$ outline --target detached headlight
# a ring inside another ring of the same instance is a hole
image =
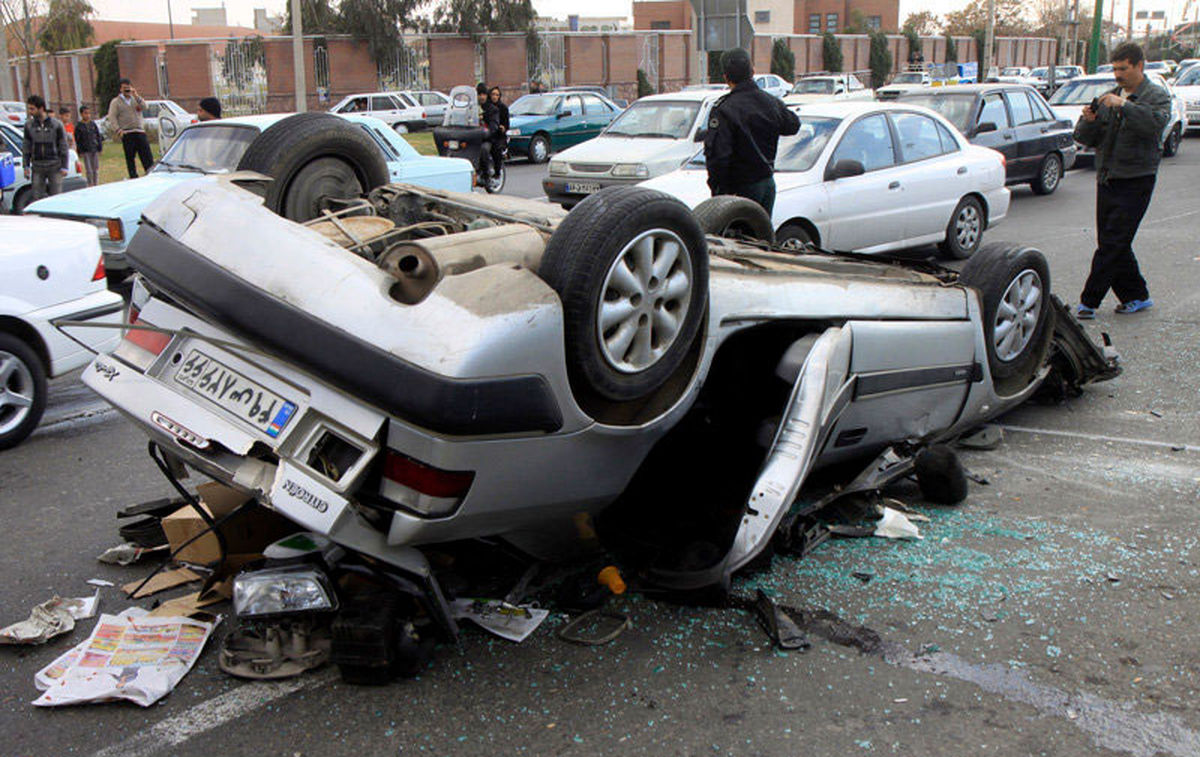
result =
[[[549,174],[553,176],[566,176],[568,173],[566,161],[551,161],[549,165]]]
[[[510,129],[507,134],[512,137],[521,136],[521,132],[520,129]]]
[[[632,177],[645,178],[649,176],[648,167],[644,164],[616,164],[612,171],[612,175],[616,177]]]
[[[234,580],[233,599],[235,613],[239,618],[258,617],[336,610],[339,603],[328,578],[322,570],[309,566],[301,565],[283,568],[261,570],[239,574]]]
[[[124,240],[123,222],[119,219],[91,218],[78,218],[77,220],[87,223],[96,228],[99,238],[104,241],[120,242]]]

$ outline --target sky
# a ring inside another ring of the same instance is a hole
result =
[[[252,26],[254,8],[264,7],[273,13],[282,13],[287,0],[157,0],[90,0],[101,18],[166,22],[168,2],[176,22],[187,23],[191,17],[190,8],[226,6],[228,22],[233,25]],[[968,0],[900,0],[900,19],[904,19],[909,13],[925,9],[941,14],[964,7]],[[589,15],[604,16],[631,15],[632,0],[591,0],[587,5]],[[534,6],[540,15],[565,18],[568,13],[577,13],[580,6],[579,0],[534,0]],[[1186,0],[1133,0],[1138,8],[1150,8],[1172,10],[1177,14]],[[1117,0],[1116,14],[1118,19],[1125,18],[1129,0]],[[1094,0],[1080,0],[1080,7],[1094,7]]]

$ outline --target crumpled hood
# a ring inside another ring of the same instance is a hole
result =
[[[182,171],[170,172],[155,172],[137,179],[112,182],[45,198],[29,205],[25,212],[94,217],[122,217],[131,211],[137,211],[139,215],[141,209],[169,189],[184,182],[201,178],[202,174]]]

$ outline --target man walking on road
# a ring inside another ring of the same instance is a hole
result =
[[[1085,108],[1075,128],[1075,141],[1095,149],[1097,185],[1096,213],[1097,247],[1076,313],[1080,319],[1091,319],[1110,288],[1120,301],[1115,312],[1122,314],[1134,313],[1154,306],[1132,248],[1132,242],[1150,202],[1161,157],[1162,133],[1170,117],[1171,101],[1168,92],[1144,77],[1144,53],[1136,43],[1126,42],[1116,47],[1110,57],[1117,86]]]
[[[47,111],[44,99],[38,95],[30,95],[27,100],[27,118],[24,128],[22,155],[25,176],[32,180],[32,201],[60,193],[62,181],[68,172],[69,160],[69,151],[66,133],[61,122],[53,118]]]
[[[98,185],[99,165],[99,157],[102,150],[102,139],[96,122],[92,120],[89,106],[84,105],[79,108],[80,121],[75,124],[76,149],[84,166],[88,186],[94,186]]]
[[[713,195],[725,194],[741,196],[759,203],[771,215],[775,198],[774,164],[779,136],[797,134],[800,125],[797,115],[786,107],[780,99],[760,89],[753,81],[753,69],[748,53],[744,50],[735,48],[722,54],[721,64],[726,81],[732,91],[718,100],[710,114],[704,150],[708,175],[708,183]]]
[[[128,78],[121,78],[119,82],[120,92],[111,102],[107,114],[107,121],[115,127],[117,136],[122,141],[128,174],[131,179],[138,177],[135,162],[135,156],[140,158],[144,171],[148,172],[153,164],[153,157],[145,129],[145,122],[142,114],[145,107],[145,101],[140,97]]]

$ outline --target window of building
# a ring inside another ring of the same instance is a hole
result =
[[[818,35],[821,33],[821,15],[818,13],[809,14],[808,32],[809,34]]]
[[[1149,11],[1137,11],[1134,18],[1141,19],[1145,19],[1149,17]]]
[[[770,24],[770,10],[767,10],[754,11],[754,24]]]
[[[882,20],[881,16],[876,15],[867,17],[866,24],[869,29],[877,31],[881,29],[881,24]]]
[[[838,13],[828,13],[826,16],[826,31],[832,33],[838,33]]]
[[[1154,11],[1150,14],[1152,19],[1165,19],[1165,11]]]
[[[672,28],[670,20],[659,20],[657,21],[650,21],[650,28],[653,30],[668,30]]]

